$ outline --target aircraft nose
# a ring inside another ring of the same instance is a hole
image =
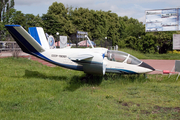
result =
[[[142,62],[139,66],[150,69],[150,70],[154,71],[155,69],[151,66],[144,62]]]

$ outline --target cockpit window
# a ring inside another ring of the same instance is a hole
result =
[[[108,60],[112,61],[121,62],[122,62],[127,58],[128,54],[120,51],[109,51],[107,52],[108,58]]]
[[[127,61],[128,65],[129,64],[139,65],[142,61],[141,61],[135,57],[131,55],[130,55]]]
[[[107,52],[107,59],[111,61],[122,62],[126,63],[131,64],[137,65],[141,63],[141,61],[135,57],[127,53],[121,51],[117,51],[109,50]]]

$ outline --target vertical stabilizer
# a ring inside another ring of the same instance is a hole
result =
[[[24,52],[31,54],[35,53],[39,53],[45,51],[45,49],[30,35],[22,26],[18,25],[5,25],[5,26],[10,33],[14,39],[18,44]]]
[[[45,49],[50,49],[49,45],[44,32],[43,28],[39,27],[30,27],[29,29],[29,33],[41,46]]]

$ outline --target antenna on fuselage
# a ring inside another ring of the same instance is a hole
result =
[[[93,46],[91,41],[87,35],[84,36],[88,39],[88,40],[92,48],[94,48],[94,46]]]

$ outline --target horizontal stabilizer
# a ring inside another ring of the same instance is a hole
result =
[[[80,54],[76,55],[68,58],[74,61],[79,61],[91,58],[95,57],[94,56],[90,54]]]

